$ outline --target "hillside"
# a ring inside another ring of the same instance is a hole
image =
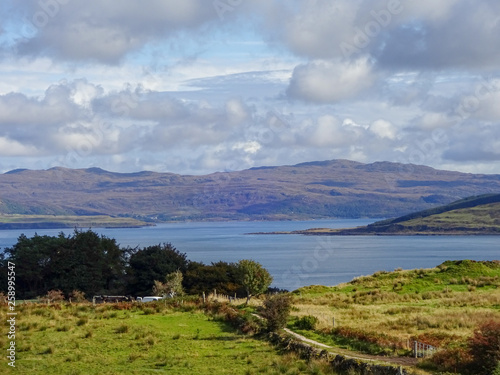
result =
[[[15,170],[0,175],[0,213],[7,214],[42,215],[107,215],[115,217],[129,217],[155,222],[178,220],[272,220],[375,217],[394,217],[452,202],[461,198],[477,194],[496,193],[500,191],[500,175],[480,175],[438,170],[429,167],[383,162],[367,164],[344,160],[333,160],[298,164],[293,166],[263,167],[240,171],[194,176],[151,172],[125,173],[113,173],[98,168],[80,169],[53,168],[46,170]]]
[[[384,220],[362,227],[336,230],[328,229],[312,229],[293,233],[312,234],[353,235],[448,235],[500,235],[500,194],[488,194],[463,199],[450,204],[406,215],[395,219]]]
[[[445,363],[437,361],[426,366],[453,367],[465,366],[466,361],[465,350],[468,340],[479,326],[490,321],[498,322],[500,318],[499,302],[500,298],[500,261],[482,261],[458,260],[445,262],[435,268],[408,270],[397,269],[392,272],[380,271],[372,275],[357,278],[348,283],[330,287],[316,285],[301,288],[293,292],[295,296],[295,320],[289,324],[289,328],[298,328],[298,318],[309,315],[316,317],[317,322],[312,329],[295,330],[307,337],[328,345],[375,354],[396,355],[411,355],[413,340],[436,346],[441,352],[441,358],[449,353],[450,361]],[[430,368],[438,373],[456,373],[448,368]],[[456,348],[462,348],[461,356],[457,356]],[[458,363],[451,361],[454,355]]]

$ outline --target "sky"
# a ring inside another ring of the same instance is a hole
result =
[[[500,173],[500,3],[496,0],[153,0],[2,0],[0,4],[0,173],[19,168],[46,169],[57,166],[69,168],[97,167],[116,172],[154,171],[196,175],[222,171],[231,171],[266,165],[287,165],[316,160],[347,159],[365,163],[384,161],[429,165],[435,168],[477,173]]]

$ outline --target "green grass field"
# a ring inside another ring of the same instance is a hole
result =
[[[211,374],[336,374],[327,364],[316,361],[306,362],[291,354],[281,354],[262,337],[241,334],[225,321],[225,316],[218,313],[206,313],[189,297],[182,303],[176,299],[147,304],[135,303],[106,304],[100,305],[63,303],[50,305],[27,303],[16,305],[16,369],[9,368],[6,359],[1,363],[0,373],[33,374]],[[289,327],[305,336],[340,349],[386,356],[410,355],[408,343],[415,339],[444,349],[463,348],[477,327],[488,321],[500,321],[500,262],[450,261],[431,269],[383,271],[334,287],[314,286],[302,288],[294,293],[294,305]],[[316,316],[317,323],[314,329],[297,329],[295,323],[298,318],[309,315]],[[0,337],[0,347],[7,349],[9,344],[6,334]],[[0,307],[0,318],[6,322],[7,306]],[[251,311],[259,311],[255,305],[245,309]],[[432,370],[432,366],[424,363],[426,371]]]
[[[159,303],[146,306],[125,304],[111,305],[45,305],[27,304],[17,306],[18,322],[16,336],[17,359],[15,368],[10,368],[4,359],[1,364],[0,373],[25,374],[79,374],[83,375],[100,374],[211,374],[334,374],[327,366],[315,362],[307,363],[289,354],[281,356],[267,341],[239,334],[225,322],[219,321],[188,305],[181,312]],[[8,348],[6,336],[1,338],[1,348]],[[2,311],[2,319],[6,319],[6,307]]]

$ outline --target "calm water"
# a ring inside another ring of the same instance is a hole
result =
[[[469,259],[478,260],[487,260],[500,259],[499,237],[491,236],[437,236],[382,237],[352,236],[341,237],[330,236],[272,235],[249,235],[245,233],[258,232],[282,231],[320,227],[344,228],[368,224],[374,220],[323,220],[300,222],[235,222],[213,223],[175,223],[135,229],[94,229],[94,231],[116,239],[121,246],[141,247],[170,241],[180,251],[187,254],[188,259],[209,264],[220,260],[231,262],[243,259],[254,259],[267,268],[274,278],[273,286],[292,290],[305,285],[335,285],[361,275],[367,275],[379,270],[390,271],[400,267],[404,269],[433,267],[447,260]],[[19,231],[0,231],[0,249],[14,245],[21,233],[31,236],[36,232],[27,230]],[[56,235],[62,230],[37,230],[38,235]],[[64,233],[68,234],[72,231],[66,229]]]

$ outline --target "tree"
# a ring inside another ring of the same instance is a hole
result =
[[[74,290],[79,290],[88,295],[109,291],[114,292],[121,290],[123,282],[125,269],[126,253],[120,249],[115,240],[97,234],[91,231],[75,231],[72,236],[67,237],[62,233],[55,237],[34,235],[31,239],[22,234],[14,246],[5,250],[5,257],[1,262],[10,261],[16,264],[16,277],[17,291],[20,298],[32,298],[46,294],[50,290],[60,290],[67,296]]]
[[[180,270],[176,270],[176,271],[166,276],[166,280],[165,284],[167,288],[168,294],[171,296],[182,295],[184,294],[183,285],[182,287],[183,276],[182,272]]]
[[[154,281],[153,294],[157,295],[173,297],[177,295],[183,295],[184,293],[182,284],[183,278],[183,274],[179,270],[167,275],[165,278],[165,284],[157,280]]]
[[[247,304],[252,296],[257,296],[265,292],[269,287],[273,280],[273,279],[269,272],[258,263],[252,260],[240,260],[237,265],[237,276],[238,281],[244,288],[247,295]]]
[[[62,232],[58,237],[42,236],[35,234],[32,238],[28,238],[23,234],[19,237],[17,242],[13,247],[5,249],[5,257],[4,262],[10,261],[16,264],[16,282],[18,298],[23,298],[28,299],[45,294],[49,289],[58,289],[54,284],[53,274],[54,268],[54,260],[57,256],[59,250],[63,247],[67,240]]]
[[[188,262],[185,254],[181,253],[169,243],[166,244],[151,246],[136,251],[130,256],[129,263],[129,288],[131,293],[136,294],[149,294],[153,287],[155,280],[163,280],[165,276],[176,271],[185,272],[187,268]]]
[[[116,243],[116,240],[101,236],[91,230],[85,231],[75,231],[73,236],[69,237],[57,251],[52,263],[54,288],[60,289],[68,296],[75,288],[89,295],[122,292],[125,267],[125,254]]]
[[[233,295],[236,293],[244,293],[243,286],[237,282],[237,264],[220,261],[219,262],[208,265],[198,262],[189,262],[188,268],[184,275],[183,284],[188,294],[200,294],[204,292],[210,292],[215,289],[219,293],[229,295]]]
[[[274,332],[279,330],[285,327],[287,322],[288,317],[290,313],[292,305],[292,300],[290,295],[286,294],[279,294],[268,297],[264,302],[264,309],[262,313],[262,316],[267,319],[267,324],[268,330]]]

